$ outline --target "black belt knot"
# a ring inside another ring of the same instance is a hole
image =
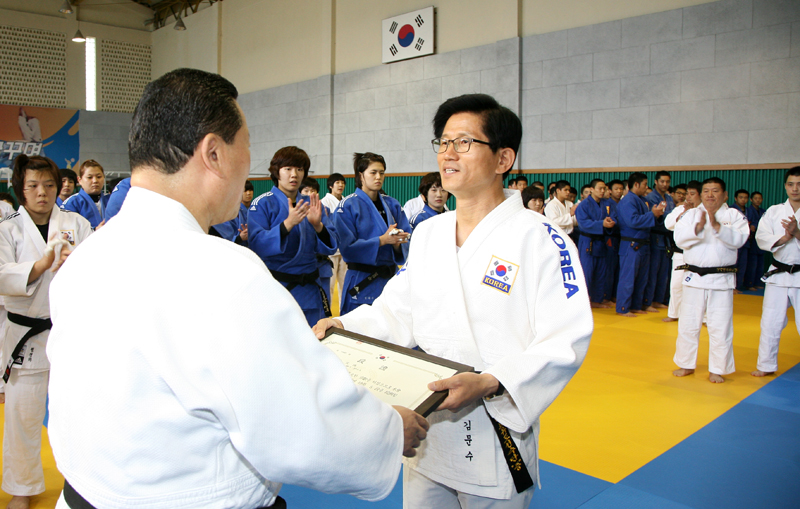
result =
[[[347,292],[351,297],[355,297],[358,293],[373,283],[377,278],[391,279],[397,271],[396,265],[373,266],[371,265],[356,263],[347,263],[348,269],[356,271],[369,273],[369,275],[358,283]]]
[[[772,264],[777,268],[771,270],[764,274],[761,280],[766,282],[766,279],[775,274],[785,272],[791,274],[795,273],[800,272],[800,264],[788,265],[790,264],[785,264],[773,258]]]
[[[52,328],[52,323],[50,318],[33,318],[11,312],[8,312],[7,316],[9,321],[18,325],[25,327],[29,327],[29,331],[19,340],[12,352],[11,357],[6,367],[3,377],[4,382],[8,382],[13,364],[17,361],[21,364],[24,359],[20,354],[24,345],[28,339]]]

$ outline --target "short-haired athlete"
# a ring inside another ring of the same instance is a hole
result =
[[[503,177],[512,168],[521,139],[521,122],[516,115],[487,95],[475,94],[449,99],[440,106],[434,118],[434,144],[443,186],[459,200],[455,213],[441,214],[422,223],[414,233],[406,266],[386,286],[372,305],[364,305],[339,319],[323,319],[315,328],[319,338],[333,325],[407,347],[417,346],[431,354],[473,366],[476,371],[429,383],[430,390],[450,390],[446,401],[428,417],[431,424],[427,439],[414,461],[407,462],[404,469],[404,508],[432,507],[528,508],[538,476],[536,449],[540,415],[552,403],[583,361],[593,327],[586,286],[576,249],[563,230],[544,217],[524,208],[518,192],[503,189]],[[431,281],[437,281],[437,291],[431,292]]]

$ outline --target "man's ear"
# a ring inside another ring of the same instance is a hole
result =
[[[498,162],[498,167],[495,173],[503,174],[511,169],[516,158],[516,155],[513,149],[507,147],[499,149],[498,153],[499,157]]]
[[[217,135],[213,133],[209,133],[201,140],[197,147],[196,152],[200,157],[206,169],[216,175],[222,177],[223,175],[224,160],[227,155],[224,141]]]

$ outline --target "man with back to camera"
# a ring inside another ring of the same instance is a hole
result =
[[[664,207],[664,213],[655,219],[655,224],[650,231],[650,258],[648,282],[645,288],[643,306],[648,309],[651,305],[655,310],[667,308],[666,302],[668,284],[670,279],[671,263],[666,249],[672,242],[672,232],[664,227],[664,219],[675,207],[674,200],[668,193],[670,186],[671,178],[668,171],[660,171],[655,174],[654,188],[646,197],[646,201],[650,209],[663,203]]]
[[[383,404],[363,388],[356,387],[339,359],[316,340],[293,298],[249,249],[206,234],[209,226],[233,218],[239,208],[244,182],[250,170],[249,132],[233,85],[222,77],[199,70],[178,69],[148,84],[134,113],[129,140],[133,185],[119,214],[91,242],[74,253],[51,287],[53,330],[47,352],[51,362],[49,434],[57,464],[66,480],[58,509],[82,507],[83,501],[101,508],[230,508],[285,507],[277,495],[282,482],[374,500],[387,496],[395,485],[402,451],[410,456],[425,434],[426,421],[412,411]],[[122,266],[125,271],[115,271],[115,287],[101,299],[91,299],[95,288],[82,282],[87,272],[106,272]],[[180,122],[163,123],[163,111],[174,111]]]
[[[709,338],[709,381],[713,383],[724,383],[723,375],[735,372],[732,341],[733,337],[733,290],[735,286],[736,256],[737,249],[747,241],[749,234],[748,222],[744,215],[725,203],[728,197],[724,181],[716,177],[711,177],[702,182],[701,205],[688,211],[675,226],[675,239],[677,246],[684,250],[685,274],[674,361],[679,368],[673,371],[674,376],[681,377],[693,374],[696,368],[698,343],[704,315],[706,315]]]
[[[787,310],[790,303],[795,310],[796,327],[800,332],[800,312],[796,312],[800,304],[800,227],[798,227],[798,211],[800,207],[800,165],[787,170],[785,177],[785,188],[787,195],[787,202],[771,206],[760,220],[756,236],[759,248],[773,253],[773,262],[765,276],[766,283],[763,302],[757,369],[750,374],[759,377],[776,374],[778,367],[778,352],[781,332],[788,323]]]
[[[650,230],[655,224],[655,219],[663,215],[665,207],[663,203],[649,209],[644,197],[647,192],[647,178],[644,173],[636,172],[631,174],[628,180],[629,191],[620,201],[617,206],[617,221],[620,227],[619,268],[619,280],[617,291],[616,311],[620,316],[633,317],[651,310],[651,308],[643,309],[644,293],[649,274],[650,240]],[[658,311],[652,307],[653,312]]]
[[[539,416],[561,391],[584,359],[592,329],[592,317],[577,251],[562,230],[540,215],[524,209],[518,192],[503,190],[503,177],[512,167],[522,134],[519,118],[488,95],[472,94],[449,99],[440,106],[434,118],[434,141],[443,186],[459,200],[455,213],[441,214],[426,221],[415,231],[406,266],[385,286],[380,298],[337,319],[323,319],[314,328],[320,338],[328,327],[337,326],[408,347],[418,346],[426,352],[469,365],[484,373],[466,373],[429,384],[430,390],[450,390],[447,399],[429,418],[431,426],[425,448],[419,450],[418,461],[407,462],[404,469],[404,508],[472,508],[521,509],[529,506],[538,472],[536,454]],[[437,281],[437,291],[431,292],[431,281]]]

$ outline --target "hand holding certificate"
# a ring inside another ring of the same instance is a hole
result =
[[[460,373],[473,372],[471,367],[381,341],[340,329],[330,328],[321,342],[336,354],[344,364],[356,384],[364,386],[380,399],[388,404],[401,406],[412,409],[425,417],[436,409],[448,395],[448,390],[434,391],[428,387],[429,383],[446,379]]]

